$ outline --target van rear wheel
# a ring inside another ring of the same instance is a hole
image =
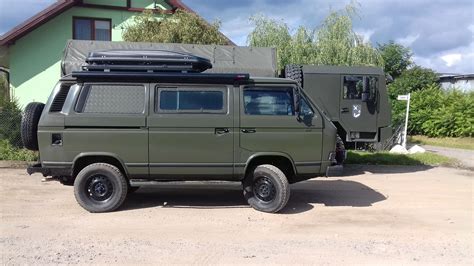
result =
[[[243,182],[243,188],[244,196],[250,206],[257,210],[264,212],[273,213],[280,211],[288,202],[290,195],[290,189],[288,181],[284,173],[278,168],[272,165],[264,164],[266,165],[261,165],[255,168],[255,170],[250,172]]]
[[[127,196],[128,186],[126,179],[119,169],[112,165],[104,163],[94,163],[81,170],[74,181],[74,193],[77,201],[83,208],[92,213],[109,212],[114,210],[121,206]]]

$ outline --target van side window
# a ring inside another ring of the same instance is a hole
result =
[[[284,88],[280,89],[272,88],[248,88],[244,90],[244,104],[245,114],[250,115],[271,115],[290,116],[295,115],[293,95],[293,88]]]
[[[344,80],[343,91],[344,99],[360,99],[362,98],[362,94],[364,87],[364,78],[361,76],[344,76]]]
[[[83,113],[122,114],[141,114],[145,112],[146,92],[144,86],[136,85],[87,85],[83,87],[76,106],[76,112]]]
[[[155,95],[155,112],[169,112],[200,113],[221,113],[226,112],[226,90],[218,88],[199,88],[183,87],[181,88],[157,88]]]

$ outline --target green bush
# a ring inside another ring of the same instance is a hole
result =
[[[415,135],[423,135],[431,137],[472,137],[474,130],[474,92],[463,92],[457,89],[445,90],[441,89],[438,85],[433,84],[422,90],[415,91],[411,95],[410,113],[408,129],[409,133]],[[393,108],[394,120],[404,121],[406,102],[398,101],[393,103]]]
[[[474,130],[474,92],[464,93],[458,90],[451,90],[441,93],[441,99],[437,99],[438,107],[431,110],[423,108],[427,118],[421,125],[420,133],[432,137],[472,137]],[[421,106],[425,100],[423,96],[417,96]]]
[[[15,147],[19,148],[23,146],[22,144],[21,137],[20,129],[22,113],[17,101],[11,101],[3,99],[0,103],[0,140],[7,140]]]
[[[8,140],[0,140],[0,160],[4,160],[25,161],[34,161],[38,159],[38,156],[36,152],[30,151],[25,149],[17,148],[11,145]]]

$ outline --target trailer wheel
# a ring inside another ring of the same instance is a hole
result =
[[[303,88],[303,75],[302,66],[300,65],[296,65],[292,64],[290,65],[286,65],[285,68],[285,77],[296,81],[301,88]]]
[[[24,114],[21,121],[21,137],[23,144],[23,146],[27,149],[35,151],[38,150],[38,141],[37,137],[38,123],[45,105],[42,103],[36,102],[32,102],[27,105],[25,109]]]

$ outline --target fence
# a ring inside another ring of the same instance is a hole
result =
[[[16,102],[3,101],[0,106],[0,141],[6,141],[14,147],[19,148],[23,147],[20,130],[21,120],[22,115],[21,110]]]

